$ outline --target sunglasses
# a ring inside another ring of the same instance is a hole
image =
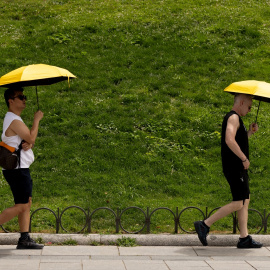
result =
[[[27,97],[24,95],[20,95],[16,96],[12,99],[19,98],[21,100],[27,100]]]

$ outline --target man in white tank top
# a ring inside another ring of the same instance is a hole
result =
[[[18,242],[17,249],[42,249],[44,245],[39,245],[32,240],[29,235],[30,215],[30,211],[32,199],[32,181],[29,170],[30,166],[34,160],[34,155],[32,149],[38,133],[39,123],[43,117],[43,113],[41,111],[37,111],[34,116],[33,124],[31,129],[28,128],[23,121],[20,116],[26,105],[26,96],[23,95],[23,88],[10,88],[5,91],[5,99],[8,107],[8,111],[4,119],[3,128],[2,141],[9,145],[18,149],[21,142],[22,142],[22,146],[20,164],[16,169],[10,170],[3,170],[3,174],[10,186],[14,198],[15,206],[5,209],[0,215],[0,223],[1,225],[18,216],[18,220],[21,234],[21,236]]]

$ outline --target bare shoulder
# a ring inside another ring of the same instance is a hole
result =
[[[237,114],[232,114],[228,119],[228,125],[231,125],[235,127],[239,127],[240,124],[239,117]]]
[[[6,131],[6,136],[21,135],[21,133],[27,132],[28,130],[28,129],[24,122],[23,122],[19,120],[16,119],[12,121],[10,125]]]
[[[14,126],[25,126],[24,122],[23,122],[19,120],[16,119],[12,121],[9,127],[10,128],[12,129]]]

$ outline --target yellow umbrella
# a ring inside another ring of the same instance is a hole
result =
[[[36,95],[37,93],[37,85],[48,85],[56,83],[65,80],[69,80],[77,77],[68,71],[68,70],[54,66],[43,64],[36,64],[34,65],[30,65],[21,67],[10,72],[4,75],[0,79],[0,87],[9,87],[16,86],[21,87],[32,86],[36,86]],[[38,94],[37,96],[37,104],[38,102]],[[38,106],[39,108],[39,103]]]
[[[254,99],[258,100],[260,101],[257,112],[256,121],[257,123],[257,119],[260,105],[261,101],[270,102],[270,83],[269,83],[262,81],[251,80],[247,80],[245,81],[235,82],[230,85],[226,88],[223,90],[225,91],[233,94],[240,93],[252,95]]]

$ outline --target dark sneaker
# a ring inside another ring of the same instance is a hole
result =
[[[255,242],[249,234],[247,237],[243,239],[239,238],[238,245],[237,243],[237,248],[260,248],[264,245],[256,241]]]
[[[28,236],[27,238],[22,240],[21,237],[18,242],[17,249],[43,249],[44,245],[40,244],[38,244],[32,239]]]
[[[195,229],[198,235],[199,239],[203,245],[203,246],[207,246],[208,244],[206,238],[209,232],[209,227],[206,226],[203,222],[204,221],[197,221],[195,222],[194,223]]]

